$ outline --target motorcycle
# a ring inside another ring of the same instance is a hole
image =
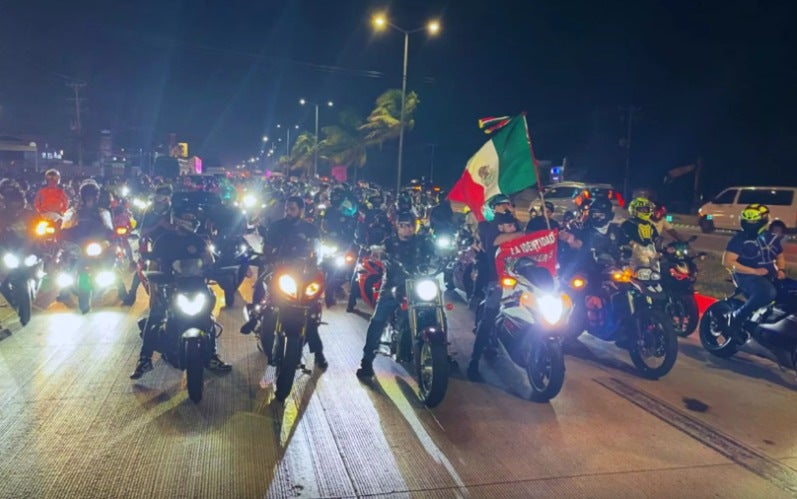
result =
[[[682,337],[687,337],[693,333],[698,326],[699,312],[695,294],[695,282],[697,278],[698,270],[695,260],[704,258],[705,253],[689,255],[689,244],[697,239],[697,236],[692,236],[686,241],[675,241],[668,244],[662,253],[662,276],[661,283],[667,297],[665,311],[672,319],[676,333]]]
[[[77,295],[79,309],[84,314],[89,313],[94,295],[96,291],[104,291],[116,286],[119,299],[124,299],[126,295],[125,285],[120,274],[124,267],[125,257],[124,250],[117,245],[95,238],[87,238],[77,244],[67,244],[62,261],[62,270],[56,275],[56,283],[61,297],[70,292]]]
[[[322,308],[321,297],[324,290],[324,274],[313,259],[298,259],[276,264],[271,275],[259,284],[265,287],[262,301],[244,308],[244,317],[246,324],[256,317],[257,323],[253,328],[258,331],[259,341],[259,349],[265,353],[270,365],[276,366],[275,396],[282,403],[292,391],[296,370],[300,367],[302,351],[307,339],[309,329],[314,328],[316,332],[321,323]]]
[[[446,289],[451,290],[459,289],[465,293],[466,298],[470,303],[474,293],[474,288],[478,271],[476,263],[476,252],[473,246],[474,238],[464,231],[459,234],[457,239],[458,243],[458,249],[455,256],[446,267],[444,274],[444,281],[446,285]]]
[[[431,271],[424,271],[413,273],[406,272],[407,276],[404,285],[389,290],[401,305],[383,332],[379,353],[390,356],[398,362],[410,365],[418,383],[420,400],[428,407],[435,407],[444,399],[447,390],[451,360],[448,353],[447,322],[441,290],[435,277],[440,271],[439,267]],[[398,267],[403,268],[399,262],[394,262]]]
[[[617,346],[628,350],[633,364],[641,375],[650,379],[657,379],[666,375],[674,366],[678,352],[677,337],[671,319],[665,314],[664,307],[666,297],[660,284],[660,273],[650,268],[638,268],[636,273],[629,268],[621,269],[610,255],[601,254],[594,257],[598,270],[588,275],[577,273],[570,278],[570,290],[575,306],[574,323],[578,326],[574,329],[579,334],[584,331],[604,341],[614,341]]]
[[[169,270],[161,271],[145,271],[147,281],[154,284],[164,303],[168,304],[162,322],[156,326],[157,336],[155,349],[160,352],[166,361],[175,368],[186,371],[187,388],[190,400],[198,404],[202,398],[203,389],[204,367],[214,353],[213,342],[209,338],[213,335],[218,338],[224,329],[213,318],[213,306],[215,298],[208,285],[207,269],[203,268],[203,259],[182,259],[174,262]]]
[[[56,213],[47,213],[42,215],[40,219],[35,222],[32,231],[32,239],[36,252],[44,261],[44,267],[48,272],[58,260],[60,253],[60,244],[59,240],[60,230],[60,215]]]
[[[532,389],[531,399],[538,402],[547,402],[558,394],[563,386],[565,371],[565,366],[562,345],[566,333],[570,327],[569,319],[573,309],[572,302],[568,295],[559,291],[556,282],[546,268],[532,267],[523,275],[505,276],[500,280],[503,292],[500,311],[496,319],[493,333],[504,347],[514,363],[525,370]]]
[[[328,308],[332,307],[335,303],[335,292],[340,289],[343,284],[349,282],[357,259],[357,251],[351,246],[342,248],[334,243],[326,242],[322,243],[319,251],[320,261],[320,266],[324,272],[325,286],[325,303]]]
[[[776,280],[776,287],[778,294],[776,301],[756,310],[752,315],[741,327],[741,335],[734,336],[729,331],[730,315],[744,303],[739,298],[743,293],[737,286],[732,294],[708,307],[700,321],[699,328],[700,341],[704,348],[713,355],[722,358],[729,358],[736,354],[741,347],[746,345],[757,353],[774,361],[780,365],[792,369],[797,369],[797,307],[797,299]]]
[[[32,315],[32,306],[44,275],[43,262],[30,248],[30,244],[20,240],[16,235],[6,231],[1,236],[2,244],[1,248],[3,277],[0,283],[0,291],[8,302],[16,311],[22,326],[28,325]]]
[[[213,276],[223,289],[225,298],[225,306],[230,307],[234,306],[237,290],[248,275],[253,254],[253,250],[243,237],[218,237],[210,247],[215,257],[214,266],[215,271]]]
[[[378,298],[382,283],[382,278],[384,274],[384,265],[378,255],[378,251],[372,248],[367,251],[364,251],[356,268],[357,278],[356,282],[357,286],[351,289],[349,293],[354,293],[357,297],[361,299],[371,307],[375,307]]]

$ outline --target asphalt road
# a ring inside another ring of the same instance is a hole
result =
[[[567,375],[562,393],[548,405],[530,402],[526,376],[503,357],[482,365],[486,384],[469,383],[460,372],[452,379],[446,400],[434,411],[423,408],[414,395],[415,384],[403,369],[384,357],[376,360],[377,383],[366,387],[353,376],[361,354],[368,314],[346,314],[338,307],[326,312],[322,335],[331,367],[325,372],[299,373],[294,392],[284,406],[273,400],[272,369],[267,368],[253,337],[239,335],[240,309],[218,311],[225,330],[219,341],[221,355],[235,366],[231,374],[207,376],[204,399],[198,406],[188,400],[182,374],[158,360],[153,371],[137,382],[129,380],[141,344],[134,321],[145,311],[142,294],[132,310],[106,301],[84,317],[43,295],[30,325],[0,335],[0,498],[59,497],[104,498],[115,497],[467,497],[794,497],[797,493],[797,393],[794,373],[780,371],[772,362],[745,353],[730,361],[711,358],[694,339],[682,340],[678,364],[667,378],[653,382],[636,377],[626,353],[582,335],[582,345],[567,357]],[[464,371],[472,344],[472,316],[455,294],[447,295],[456,308],[450,314],[454,356]]]

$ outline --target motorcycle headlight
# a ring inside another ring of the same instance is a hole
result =
[[[437,298],[438,292],[438,288],[436,282],[430,279],[425,279],[416,282],[414,287],[416,295],[420,299],[424,301],[431,301]]]
[[[101,271],[95,276],[95,281],[98,286],[102,288],[108,287],[115,283],[116,277],[114,273],[110,271]]]
[[[54,229],[53,229],[48,221],[42,220],[37,223],[34,230],[35,234],[39,236],[43,236],[54,233]]]
[[[448,236],[441,236],[437,238],[436,242],[435,242],[437,247],[441,249],[447,249],[451,247],[452,245],[452,241],[450,237]]]
[[[20,263],[19,258],[15,255],[10,253],[6,253],[3,257],[3,262],[6,267],[10,269],[15,269],[19,267]]]
[[[25,266],[27,267],[31,267],[37,264],[38,262],[38,257],[35,255],[29,255],[25,257],[24,262]]]
[[[565,308],[563,300],[561,296],[546,295],[537,296],[537,303],[541,314],[544,321],[551,325],[557,324],[561,319]]]
[[[248,195],[245,195],[242,201],[243,201],[243,206],[247,208],[251,208],[255,207],[257,203],[257,197],[251,194],[246,194]]]
[[[294,278],[286,274],[284,274],[278,278],[278,285],[280,290],[287,295],[291,297],[296,298],[297,294],[297,284]]]
[[[178,293],[176,299],[176,303],[179,310],[183,313],[190,316],[195,316],[204,310],[207,302],[207,298],[205,294],[199,293],[196,294],[193,299],[182,293]]]
[[[335,257],[335,262],[336,266],[341,267],[342,267],[346,264],[346,260],[344,256],[342,255]]]
[[[332,255],[337,252],[337,247],[333,245],[329,245],[321,243],[319,247],[319,254],[321,258],[324,258]]]
[[[99,256],[102,252],[102,247],[99,243],[93,242],[87,245],[85,249],[86,256],[94,257]]]
[[[60,290],[61,289],[71,287],[75,281],[73,276],[65,273],[60,273],[56,278],[56,284]]]
[[[139,198],[135,198],[133,201],[133,204],[137,209],[142,210],[146,209],[149,205],[150,203],[143,199]]]
[[[306,287],[305,291],[305,295],[309,298],[311,298],[317,295],[321,290],[321,285],[316,282],[312,282]]]

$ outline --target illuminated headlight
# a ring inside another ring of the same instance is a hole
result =
[[[96,284],[100,287],[105,288],[103,287],[108,287],[114,284],[116,277],[114,273],[110,271],[101,271],[96,275],[95,280]]]
[[[85,251],[87,256],[94,257],[99,256],[102,252],[102,246],[98,243],[94,242],[87,245]]]
[[[209,246],[209,251],[214,254],[216,254],[216,249],[215,245],[211,244]]]
[[[335,262],[336,266],[341,267],[343,267],[346,263],[345,257],[341,255],[335,258]]]
[[[436,245],[438,248],[445,249],[450,248],[452,244],[452,241],[450,237],[446,236],[440,236],[436,241]]]
[[[250,194],[248,194],[244,196],[243,201],[243,206],[247,208],[251,208],[255,207],[257,203],[257,199],[254,195]]]
[[[193,299],[189,298],[186,294],[180,293],[176,297],[176,303],[179,310],[185,314],[191,316],[195,316],[204,310],[207,302],[207,298],[205,294],[199,293],[195,295]]]
[[[418,298],[424,301],[431,301],[437,298],[438,292],[438,288],[436,282],[430,279],[426,279],[415,282],[415,292]]]
[[[10,269],[14,269],[18,268],[20,264],[20,260],[17,256],[10,253],[6,253],[3,257],[3,262],[6,267]]]
[[[551,325],[554,325],[558,323],[562,317],[564,310],[564,304],[562,299],[560,296],[546,295],[542,295],[537,298],[537,303],[541,314],[544,321]]]
[[[319,254],[321,258],[324,258],[332,255],[337,252],[337,247],[333,245],[320,244],[319,249]]]
[[[290,276],[286,274],[280,276],[278,280],[278,285],[280,290],[287,295],[291,297],[296,298],[297,294],[297,282]]]
[[[125,186],[121,188],[120,192],[122,197],[126,197],[129,195],[130,191],[128,187],[126,186]]]
[[[56,278],[56,284],[60,289],[67,288],[73,286],[75,281],[73,276],[69,274],[61,273]]]
[[[29,255],[24,259],[24,263],[26,267],[31,267],[37,264],[38,262],[38,257],[35,255]]]
[[[309,298],[311,298],[317,295],[321,290],[321,285],[316,282],[312,282],[306,287],[305,291],[305,295]]]
[[[146,209],[149,205],[150,203],[140,198],[136,198],[134,199],[133,200],[133,205],[138,209],[142,210]]]

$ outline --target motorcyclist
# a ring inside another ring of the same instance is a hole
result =
[[[66,193],[60,186],[60,174],[58,170],[54,169],[50,169],[45,172],[45,177],[46,185],[39,189],[34,199],[34,207],[39,214],[55,213],[63,217],[69,206],[69,199]]]
[[[316,226],[304,220],[304,203],[301,196],[290,196],[285,203],[285,217],[271,224],[263,235],[264,254],[268,264],[280,261],[288,261],[303,257],[310,257],[315,254],[315,250],[319,239],[319,231]],[[325,370],[328,364],[323,352],[323,345],[316,328],[308,328],[307,342],[311,350],[315,355],[315,364]],[[270,274],[269,270],[264,270],[259,277],[253,292],[253,305],[260,303],[264,297],[265,289],[263,282],[269,280]],[[258,318],[253,317],[241,327],[241,334],[249,334],[253,331]]]
[[[563,274],[568,275],[576,270],[593,268],[595,255],[607,254],[618,261],[621,257],[620,246],[624,238],[616,224],[611,224],[614,214],[610,199],[596,198],[589,202],[584,221],[579,228],[573,229],[576,242],[572,247],[578,250],[566,253],[566,258],[562,263]]]
[[[722,264],[732,273],[736,284],[743,292],[747,298],[744,304],[732,314],[730,321],[730,331],[733,336],[742,339],[741,327],[754,311],[777,298],[778,293],[773,283],[774,280],[785,282],[787,288],[793,288],[793,281],[787,279],[784,271],[786,263],[780,238],[767,229],[770,213],[767,206],[758,203],[747,205],[740,215],[741,230],[730,239],[723,255]]]
[[[159,270],[168,271],[176,260],[191,258],[201,258],[206,268],[212,264],[212,255],[207,242],[196,233],[198,218],[190,205],[182,204],[171,209],[171,223],[175,229],[163,233],[154,243],[150,254],[151,270]],[[134,371],[130,376],[131,379],[138,379],[153,368],[151,359],[157,339],[157,329],[161,324],[169,304],[164,302],[161,293],[157,292],[157,286],[151,283],[153,287],[150,293],[150,310],[142,334],[143,341],[138,361]],[[222,361],[216,351],[216,334],[210,334],[211,347],[214,354],[205,362],[205,367],[214,371],[223,372],[231,370],[232,366]],[[216,299],[213,298],[212,310]]]
[[[153,198],[153,202],[146,210],[143,215],[139,228],[139,253],[143,256],[147,255],[151,245],[164,233],[173,229],[171,222],[171,200],[173,192],[171,185],[167,184],[161,184],[156,187]],[[130,306],[135,303],[137,290],[140,284],[140,277],[137,271],[133,276],[131,288],[123,301],[123,305]]]
[[[10,183],[0,188],[0,198],[5,206],[2,217],[0,217],[0,232],[12,231],[22,242],[28,239],[28,233],[36,218],[36,214],[28,208],[24,193],[18,184]]]
[[[658,261],[658,254],[654,242],[660,237],[656,226],[650,221],[655,205],[645,197],[637,197],[629,203],[629,213],[631,217],[622,223],[620,228],[624,239],[621,243],[631,247],[631,257],[630,264],[632,269],[636,270],[641,267],[654,268]]]
[[[476,258],[477,276],[474,284],[473,293],[475,303],[479,303],[485,295],[490,278],[495,277],[495,269],[493,243],[498,231],[492,220],[496,214],[505,212],[514,213],[514,206],[507,196],[501,194],[492,197],[484,207],[482,211],[488,220],[478,222],[475,233],[476,239],[474,246],[476,250]]]
[[[325,211],[321,224],[321,231],[325,238],[333,242],[340,248],[349,248],[352,244],[352,235],[355,231],[357,222],[356,216],[357,208],[353,200],[343,188],[335,188],[330,195],[331,206]],[[348,275],[340,279],[336,273],[339,269],[327,269],[325,295],[325,303],[329,307],[335,304],[335,295],[343,294],[342,285],[348,279]]]
[[[357,377],[361,379],[368,379],[374,376],[373,363],[382,333],[391,316],[400,304],[393,293],[389,292],[392,288],[404,286],[406,272],[413,272],[424,267],[434,257],[434,247],[430,239],[416,235],[416,219],[414,213],[404,212],[396,216],[396,233],[385,241],[385,273],[382,280],[382,284],[377,302],[367,330],[365,343],[360,367],[356,372]]]
[[[674,228],[671,222],[668,221],[666,216],[667,212],[666,207],[662,205],[659,205],[654,208],[650,219],[656,228],[659,235],[663,237],[666,234],[676,241],[683,241],[684,239]]]
[[[112,218],[110,212],[99,205],[100,187],[92,178],[82,182],[79,188],[79,203],[77,207],[73,207],[66,211],[62,225],[63,230],[73,229],[72,233],[77,233],[79,237],[99,237],[103,239],[109,239],[113,232]]]
[[[492,328],[500,308],[500,302],[502,294],[496,267],[495,255],[499,245],[522,235],[519,223],[509,207],[509,199],[502,195],[492,198],[489,204],[495,212],[492,221],[480,223],[479,228],[480,239],[483,252],[483,266],[479,269],[479,273],[484,273],[484,300],[477,315],[476,334],[470,361],[467,371],[467,375],[470,380],[476,382],[484,381],[479,371],[479,363],[485,349],[488,345]]]
[[[526,226],[525,231],[527,233],[543,230],[549,230],[560,229],[560,225],[553,217],[555,209],[554,205],[550,201],[546,201],[539,211],[544,211],[543,215],[540,215],[530,218]]]

